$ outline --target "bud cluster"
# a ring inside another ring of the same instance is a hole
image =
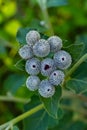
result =
[[[53,96],[56,90],[56,86],[60,85],[63,81],[65,76],[63,70],[64,70],[70,67],[72,60],[71,55],[67,52],[63,50],[61,50],[63,45],[62,44],[62,39],[61,39],[57,36],[52,36],[47,39],[48,40],[42,39],[41,38],[40,33],[34,30],[30,30],[26,35],[26,43],[28,43],[19,49],[19,54],[21,57],[21,58],[26,60],[25,69],[29,76],[26,81],[26,85],[29,90],[32,91],[38,90],[39,94],[43,97],[48,98]],[[44,78],[41,82],[41,80],[39,74],[41,74]],[[53,53],[53,57],[51,58],[49,58],[49,54],[50,54]]]

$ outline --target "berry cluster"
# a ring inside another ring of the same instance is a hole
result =
[[[27,88],[32,91],[38,90],[39,94],[43,97],[48,98],[53,96],[56,90],[55,86],[57,86],[61,84],[64,79],[65,76],[63,70],[68,69],[66,68],[70,67],[72,61],[71,57],[69,53],[63,50],[61,50],[62,46],[62,40],[57,36],[52,36],[47,39],[48,40],[42,39],[40,38],[40,34],[36,31],[34,30],[30,30],[26,35],[26,43],[28,43],[19,49],[19,54],[21,57],[22,58],[26,60],[25,69],[26,71],[30,76],[27,78],[26,83]],[[41,82],[39,74],[40,72],[44,78]],[[51,53],[53,53],[53,57],[52,58],[48,58],[48,55]],[[46,80],[45,78],[46,76]]]

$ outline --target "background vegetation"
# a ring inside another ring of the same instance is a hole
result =
[[[16,40],[16,34],[19,28],[22,27],[28,27],[35,28],[41,32],[46,34],[49,36],[53,34],[53,33],[59,36],[63,39],[66,44],[72,44],[76,42],[81,42],[81,41],[87,44],[87,0],[69,0],[67,5],[66,0],[62,5],[61,2],[57,5],[58,4],[48,2],[48,6],[47,4],[48,9],[49,17],[44,13],[43,9],[43,5],[37,4],[39,3],[34,0],[0,0],[0,124],[2,124],[10,120],[15,117],[24,112],[24,104],[32,97],[33,93],[30,93],[25,86],[26,74],[23,70],[23,66],[16,63],[20,60],[18,53],[19,44]],[[75,95],[72,97],[66,93],[65,98],[64,96],[61,100],[65,106],[63,104],[63,107],[64,111],[60,113],[61,117],[59,122],[55,128],[53,125],[51,130],[83,130],[87,130],[87,93],[86,91],[81,95]],[[18,125],[18,127],[22,130],[22,129],[29,130],[28,126],[23,128],[23,125],[21,121]],[[84,70],[84,68],[80,68],[81,72]],[[18,129],[15,125],[14,130]],[[85,87],[87,87],[87,83],[86,81]],[[85,71],[87,68],[85,65]],[[40,130],[45,130],[45,128],[44,128]],[[87,77],[85,74],[85,78]]]

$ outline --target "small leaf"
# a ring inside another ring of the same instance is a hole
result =
[[[17,33],[16,38],[18,42],[24,45],[25,43],[26,45],[26,34],[31,30],[33,29],[30,28],[20,28]]]
[[[25,119],[24,120],[24,130],[48,130],[48,127],[52,128],[54,126],[58,124],[58,120],[54,119],[47,114],[47,112],[43,109],[39,111],[29,117]],[[35,97],[32,97],[31,103],[25,105],[25,108],[24,106],[25,111],[29,111],[31,109],[40,104],[40,101],[38,97],[34,96]]]
[[[67,0],[47,0],[47,6],[48,8],[51,7],[63,6],[68,4]]]
[[[22,71],[26,70],[25,69],[25,61],[22,59],[18,61],[17,62],[15,65],[16,68]]]
[[[58,105],[61,95],[62,91],[61,90],[61,86],[57,86],[56,89],[56,91],[54,95],[50,98],[45,98],[41,97],[41,100],[43,103],[47,112],[48,112],[48,115],[49,113],[52,117],[57,118]]]
[[[83,62],[85,63],[82,63],[74,73],[71,78],[71,79],[66,82],[66,87],[68,88],[75,93],[82,93],[86,91],[87,91],[87,62]]]
[[[34,28],[30,28],[28,27],[26,28],[20,28],[17,33],[16,38],[19,43],[23,45],[26,44],[27,44],[26,41],[26,34],[31,30],[38,30]],[[46,39],[49,37],[41,33],[39,34],[41,34],[41,38]]]
[[[16,92],[16,90],[17,92],[19,88],[24,84],[26,80],[26,76],[19,74],[12,74],[8,76],[5,80],[4,85],[4,89],[9,92],[12,92],[10,93],[15,94]]]
[[[84,44],[85,43],[75,43],[71,45],[70,46],[64,47],[64,51],[65,50],[70,53],[74,63],[75,62],[81,57],[81,56],[85,47]]]
[[[80,35],[76,37],[76,39],[79,43],[83,42],[85,46],[83,53],[83,54],[87,53],[87,34],[82,34],[84,35]]]
[[[13,126],[13,130],[18,130],[20,129],[16,126]]]
[[[86,130],[87,129],[87,125],[82,121],[78,121],[81,119],[79,118],[78,120],[74,120],[73,122],[73,117],[74,113],[67,111],[69,112],[65,112],[64,118],[61,119],[63,120],[60,120],[59,124],[55,127],[52,129],[48,129],[51,130]]]

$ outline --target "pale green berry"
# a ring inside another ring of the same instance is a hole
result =
[[[69,68],[72,62],[72,59],[70,54],[67,52],[63,50],[58,51],[56,54],[55,52],[54,59],[56,65],[59,69],[63,69],[63,70],[68,68],[68,66]]]
[[[39,39],[41,40],[37,41],[33,47],[33,51],[35,56],[40,57],[46,57],[50,52],[50,47],[49,43],[45,40],[43,39]]]
[[[52,36],[47,39],[49,40],[47,40],[50,45],[50,48],[51,52],[55,52],[59,51],[62,47],[62,39],[57,36]]]
[[[60,84],[61,84],[64,79],[65,75],[64,74],[61,70],[55,70],[50,76],[49,81],[52,85],[56,85],[56,86]]]
[[[38,76],[29,76],[26,81],[26,85],[27,87],[30,91],[34,91],[38,89],[40,82],[40,80]]]
[[[21,58],[25,59],[29,59],[33,57],[33,53],[32,48],[27,45],[25,45],[19,49],[19,54],[21,57]]]
[[[36,31],[34,30],[29,31],[26,35],[26,42],[29,46],[33,46],[40,38],[40,34]]]
[[[49,98],[53,96],[55,92],[55,87],[52,86],[48,80],[42,80],[39,86],[39,90],[38,90],[40,95],[45,98]]]
[[[26,61],[25,68],[26,72],[31,75],[35,75],[39,74],[41,66],[40,61],[40,60],[36,58],[32,58],[32,59]]]

